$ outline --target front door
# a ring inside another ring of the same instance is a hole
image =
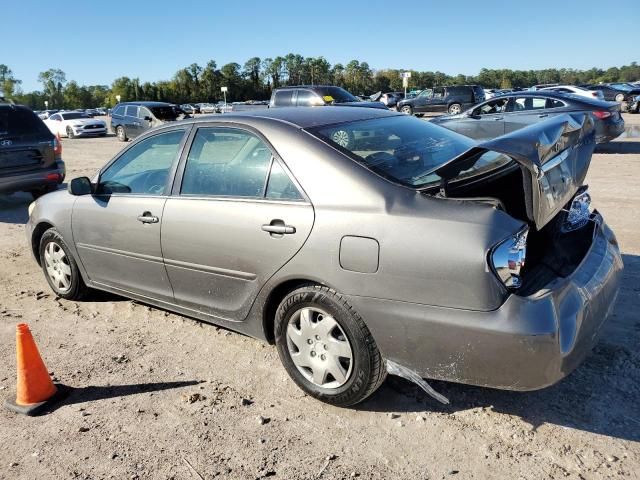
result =
[[[95,194],[78,197],[74,206],[72,216],[72,231],[79,256],[91,282],[167,301],[174,300],[163,262],[160,241],[160,228],[172,169],[185,134],[184,128],[157,134],[133,145],[126,150],[101,173]]]
[[[433,93],[433,89],[426,89],[421,91],[412,103],[413,103],[413,108],[416,113],[424,112],[429,111],[427,107]]]
[[[447,106],[444,87],[435,87],[433,90],[433,94],[430,98],[428,102],[426,111],[435,112],[447,112]]]
[[[244,319],[263,284],[300,249],[311,231],[314,219],[313,207],[306,200],[280,161],[257,134],[242,129],[212,126],[198,128],[181,174],[174,187],[174,195],[169,198],[164,209],[161,240],[165,264],[177,303],[185,307],[224,319],[238,321]]]
[[[124,118],[124,123],[126,134],[128,138],[134,138],[138,136],[141,132],[141,127],[140,120],[138,117],[138,105],[127,105],[126,108]]]
[[[470,115],[459,122],[450,122],[460,124],[457,131],[464,135],[477,140],[486,140],[495,138],[505,133],[505,115],[508,111],[509,101],[509,97],[501,97],[491,100],[475,108]]]

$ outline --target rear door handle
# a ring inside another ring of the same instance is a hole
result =
[[[157,216],[153,216],[150,211],[146,211],[142,213],[144,214],[137,216],[137,220],[143,223],[148,224],[158,223],[159,222],[159,218]]]
[[[493,119],[495,120],[493,121],[502,121],[503,119],[503,117],[498,117]]]
[[[277,234],[281,235],[286,234],[293,234],[296,232],[296,228],[293,226],[283,224],[285,223],[281,220],[274,220],[269,224],[265,224],[261,226],[262,230],[271,234]]]

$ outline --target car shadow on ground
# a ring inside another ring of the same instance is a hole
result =
[[[21,192],[10,195],[0,194],[0,223],[22,224],[26,224],[29,218],[28,211],[28,206],[33,200],[32,196],[27,193]]]
[[[113,398],[118,398],[133,395],[186,387],[197,385],[204,382],[199,380],[190,380],[188,381],[164,382],[117,385],[91,386],[77,388],[66,386],[61,386],[60,389],[63,394],[62,399],[58,402],[51,405],[46,409],[45,413],[51,413],[62,407],[70,405],[88,403]]]
[[[640,321],[636,314],[640,309],[640,256],[623,255],[625,269],[620,291],[614,312],[606,326],[600,341],[591,354],[580,367],[558,384],[542,390],[531,392],[516,392],[469,386],[447,382],[429,381],[430,385],[449,399],[451,404],[447,406],[437,402],[412,383],[399,377],[390,376],[379,390],[368,400],[355,408],[360,410],[390,412],[430,412],[446,414],[481,408],[519,417],[535,429],[546,423],[634,441],[640,441],[640,411],[637,406],[640,396],[640,353],[637,348],[640,337]]]

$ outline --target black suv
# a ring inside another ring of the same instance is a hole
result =
[[[177,120],[179,116],[182,112],[171,104],[162,102],[142,101],[138,102],[125,102],[117,104],[113,109],[111,113],[111,129],[120,141],[125,141],[138,136],[149,129],[167,122]]]
[[[387,108],[382,102],[362,101],[347,91],[340,87],[332,86],[292,86],[288,87],[278,88],[273,91],[269,105],[271,108],[276,107],[298,107],[321,106],[331,105],[360,107],[379,108],[385,109]]]
[[[470,107],[485,100],[484,89],[477,85],[459,85],[455,86],[444,86],[425,89],[416,96],[412,98],[403,100],[397,103],[397,110],[407,114],[419,114],[427,112],[447,112],[453,115],[458,114]]]
[[[5,103],[0,103],[0,194],[7,194],[19,191],[28,191],[36,198],[43,194],[57,189],[58,184],[62,183],[65,177],[65,165],[61,158],[62,147],[59,141],[51,132],[40,118],[28,108],[24,106]]]

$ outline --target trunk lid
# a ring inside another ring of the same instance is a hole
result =
[[[493,151],[507,155],[520,165],[523,171],[523,186],[527,218],[536,225],[538,230],[545,226],[573,197],[584,181],[595,145],[594,118],[588,114],[580,113],[560,115],[500,137],[483,142],[454,158],[435,171],[444,181],[454,178],[462,171],[471,167],[478,157],[478,153]]]

